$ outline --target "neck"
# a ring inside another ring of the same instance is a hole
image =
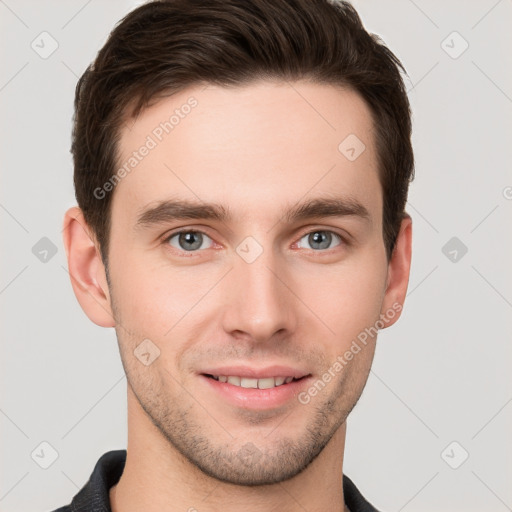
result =
[[[307,510],[311,512],[328,510],[338,512],[349,511],[344,506],[342,472],[346,427],[346,423],[342,424],[316,459],[303,471],[291,479],[273,485],[255,486],[241,486],[223,482],[206,475],[174,448],[162,435],[155,425],[151,422],[129,390],[128,395],[128,439],[126,465],[117,485],[110,489],[111,512],[133,512],[143,510],[147,512],[166,510],[184,510],[192,512],[233,512],[243,510],[254,512],[277,510],[284,512]]]

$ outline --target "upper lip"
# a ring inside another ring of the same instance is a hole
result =
[[[246,366],[226,366],[206,369],[200,373],[204,374],[218,376],[236,376],[248,378],[256,378],[258,379],[274,377],[294,377],[296,380],[310,374],[308,372],[288,366],[282,365],[274,365],[261,368],[257,368]]]

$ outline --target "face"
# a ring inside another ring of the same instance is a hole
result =
[[[386,294],[388,267],[382,233],[382,198],[370,110],[355,92],[323,84],[255,82],[244,87],[226,88],[213,86],[192,88],[154,104],[136,119],[128,121],[121,132],[119,167],[127,164],[113,195],[109,262],[110,298],[121,355],[130,389],[139,404],[137,414],[146,414],[170,446],[207,474],[224,481],[247,485],[277,483],[300,473],[325,448],[357,402],[366,382],[375,349],[374,327],[391,306]]]

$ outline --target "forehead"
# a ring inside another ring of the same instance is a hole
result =
[[[139,117],[127,121],[121,130],[118,156],[118,168],[124,168],[123,178],[117,181],[113,201],[113,211],[120,208],[136,213],[145,206],[173,196],[212,202],[225,202],[237,216],[251,216],[264,205],[269,216],[274,203],[292,204],[308,194],[317,196],[336,192],[349,194],[372,207],[379,209],[382,200],[378,176],[371,112],[360,96],[350,89],[304,82],[275,82],[261,81],[238,87],[194,86],[162,100],[143,111]]]

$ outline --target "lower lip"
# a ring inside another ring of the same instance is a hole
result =
[[[310,376],[279,386],[267,389],[247,388],[240,387],[229,383],[224,383],[204,375],[200,375],[201,379],[215,392],[232,404],[236,406],[248,409],[269,409],[282,406],[297,396],[299,392],[307,386],[310,379]]]

